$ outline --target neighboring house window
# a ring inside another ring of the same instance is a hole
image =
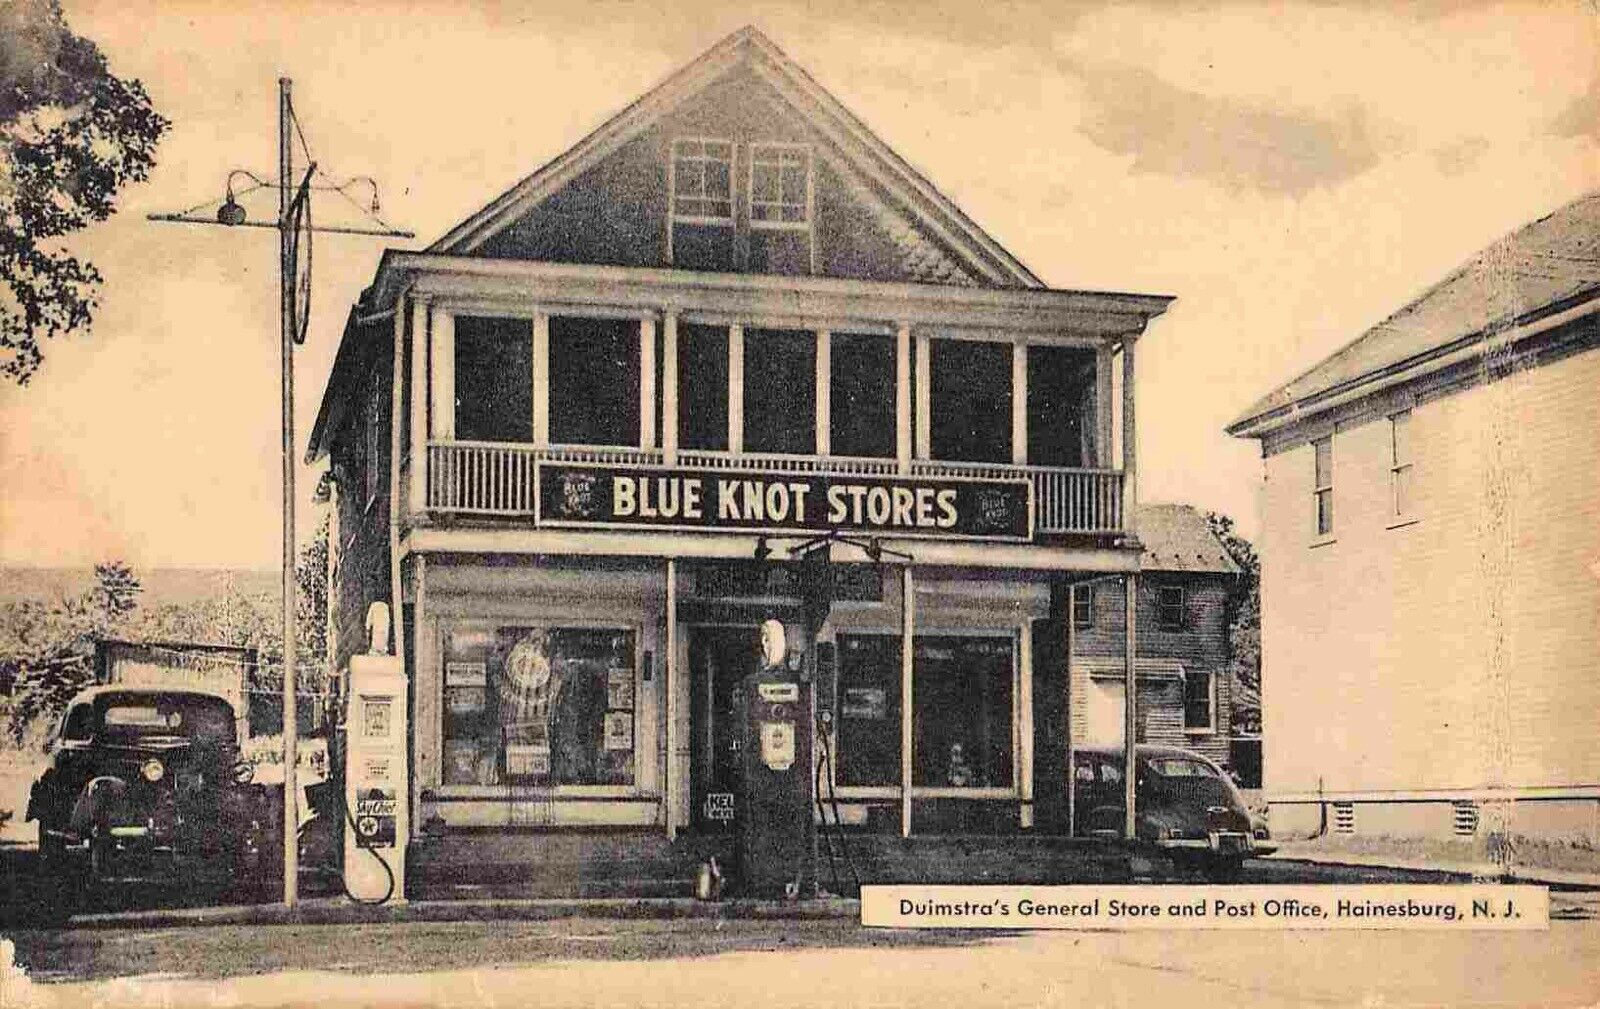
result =
[[[1187,732],[1203,733],[1215,731],[1215,681],[1210,672],[1205,670],[1186,669],[1184,681],[1184,727]]]
[[[1094,624],[1093,614],[1094,596],[1094,586],[1078,586],[1073,589],[1072,600],[1072,617],[1074,629],[1081,630],[1091,629]]]
[[[1183,631],[1186,627],[1186,611],[1184,586],[1159,586],[1158,591],[1158,628],[1164,631]]]
[[[671,168],[671,257],[673,265],[689,269],[726,271],[734,269],[734,224],[732,182],[733,144],[729,141],[709,139],[681,139],[673,142]]]
[[[1412,513],[1412,459],[1409,430],[1411,415],[1409,410],[1390,416],[1391,452],[1391,496],[1392,518],[1399,519],[1409,517]]]
[[[1328,536],[1333,534],[1333,484],[1332,437],[1328,436],[1313,442],[1314,456],[1314,490],[1315,530],[1317,536]]]

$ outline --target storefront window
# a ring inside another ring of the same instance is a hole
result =
[[[1013,783],[1013,698],[1014,640],[1009,636],[918,636],[915,640],[913,679],[913,785],[943,788],[1010,788]],[[842,786],[898,785],[900,781],[900,638],[881,635],[842,635],[839,646],[837,783]]]
[[[457,628],[448,633],[445,658],[444,777],[445,784],[514,785],[628,785],[634,782],[634,636],[632,631],[521,626],[490,629]]]
[[[936,787],[1010,787],[1012,783],[1012,712],[1013,644],[1011,637],[918,637],[915,643],[913,684],[914,736],[913,784]]]
[[[840,785],[897,785],[900,780],[901,724],[900,709],[901,649],[898,637],[853,635],[840,638],[839,650],[836,782]]]

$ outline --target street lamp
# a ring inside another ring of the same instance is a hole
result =
[[[299,131],[291,100],[291,79],[279,78],[278,126],[279,170],[276,183],[263,181],[251,172],[236,168],[227,175],[226,195],[212,218],[198,215],[193,210],[170,214],[149,214],[150,221],[272,228],[279,232],[279,262],[282,464],[282,671],[284,802],[283,819],[284,905],[293,907],[298,898],[298,851],[299,803],[297,773],[298,754],[295,571],[295,467],[293,407],[293,346],[300,341],[310,307],[296,296],[296,279],[300,263],[296,231],[412,238],[414,233],[388,227],[370,228],[334,227],[312,228],[309,218],[310,193],[317,187],[341,192],[354,181],[365,181],[373,187],[372,212],[376,220],[377,185],[365,176],[338,186],[312,186],[318,171],[300,132],[300,142],[309,163],[303,182],[293,185],[292,131]],[[251,221],[234,193],[234,180],[238,175],[251,179],[253,188],[276,187],[279,195],[277,220],[271,223]]]

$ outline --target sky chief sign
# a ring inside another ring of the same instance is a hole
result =
[[[1032,537],[1032,486],[1028,480],[762,472],[570,463],[540,461],[538,468],[538,524],[550,526],[756,532],[841,532],[880,536],[1025,541]]]

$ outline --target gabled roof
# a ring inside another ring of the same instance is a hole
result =
[[[857,170],[880,185],[894,202],[937,237],[991,285],[1005,287],[1043,287],[1043,282],[994,240],[757,29],[748,26],[728,36],[607,121],[572,148],[552,160],[449,231],[426,251],[435,253],[465,255],[647,129],[729,71],[742,65],[773,86],[815,130],[829,139]]]
[[[1180,504],[1145,504],[1138,508],[1138,537],[1144,547],[1142,566],[1145,571],[1195,573],[1238,574],[1239,568],[1213,533],[1204,514],[1192,506]]]
[[[1463,342],[1488,336],[1591,298],[1600,292],[1600,193],[1591,193],[1495,242],[1415,299],[1303,374],[1259,400],[1228,426],[1229,434],[1257,437],[1263,426],[1275,426],[1321,408],[1318,402],[1395,370],[1424,363],[1429,356]]]

